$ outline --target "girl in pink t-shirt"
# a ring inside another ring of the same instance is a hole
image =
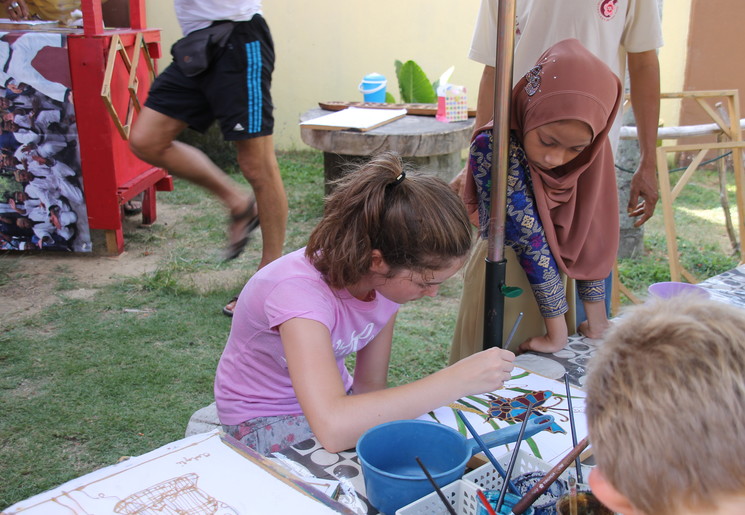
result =
[[[215,391],[218,413],[224,430],[265,455],[313,436],[330,452],[353,448],[363,432],[375,425],[392,420],[414,418],[464,396],[497,390],[510,376],[514,354],[496,347],[470,356],[427,377],[402,386],[386,388],[395,318],[400,304],[437,293],[439,285],[458,271],[466,260],[471,244],[471,229],[463,203],[444,181],[428,175],[405,171],[399,157],[386,152],[339,180],[326,203],[324,216],[311,234],[307,247],[281,257],[258,271],[245,286],[237,303],[229,338],[217,369]],[[355,375],[348,374],[343,359],[356,351]]]

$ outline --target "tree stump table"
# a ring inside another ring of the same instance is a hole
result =
[[[474,123],[474,117],[465,121],[448,123],[437,121],[434,116],[407,115],[402,118],[365,132],[350,130],[326,130],[300,127],[303,142],[316,149],[323,151],[324,159],[325,191],[330,192],[329,182],[343,175],[352,165],[358,164],[383,151],[395,151],[408,163],[423,171],[433,173],[448,182],[462,169],[461,151],[469,145]],[[302,115],[300,121],[305,121],[334,112],[318,108],[309,110]]]

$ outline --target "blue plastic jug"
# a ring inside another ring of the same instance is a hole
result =
[[[386,91],[387,80],[383,75],[376,73],[370,73],[364,77],[359,86],[359,90],[363,95],[365,102],[372,102],[385,103]]]

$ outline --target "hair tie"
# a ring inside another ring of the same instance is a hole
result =
[[[391,186],[395,186],[401,183],[405,179],[406,175],[404,171],[402,171],[391,185]]]

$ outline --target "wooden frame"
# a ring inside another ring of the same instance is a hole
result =
[[[144,61],[149,73],[150,83],[155,79],[155,69],[153,60],[145,43],[143,33],[136,33],[133,54],[131,60],[119,35],[112,36],[107,56],[106,67],[101,92],[101,97],[119,133],[124,140],[128,140],[134,113],[141,111],[141,103],[139,97],[139,81],[137,74],[140,58],[144,54]],[[111,84],[118,56],[123,64],[129,75],[127,88],[129,92],[130,100],[127,106],[126,120],[124,124],[113,104],[111,94]]]
[[[724,150],[733,150],[733,161],[738,217],[737,232],[740,244],[740,262],[742,263],[742,242],[745,235],[745,189],[742,150],[745,146],[742,136],[742,126],[745,120],[741,120],[738,90],[708,90],[662,93],[660,99],[692,99],[700,106],[713,122],[705,125],[673,127],[661,127],[658,131],[658,140],[677,140],[706,135],[716,136],[718,141],[705,143],[660,145],[657,149],[656,156],[660,202],[663,214],[671,280],[679,281],[683,278],[692,283],[697,283],[698,279],[681,265],[677,241],[677,232],[674,219],[673,203],[709,152],[716,151],[721,155]],[[671,184],[667,160],[668,154],[678,152],[694,152],[695,156],[675,185]],[[615,314],[620,306],[620,293],[624,295],[635,304],[643,302],[621,284],[616,266],[614,270],[614,280],[612,304],[612,310]],[[623,139],[636,138],[636,127],[623,127],[621,135]],[[711,105],[711,100],[724,99],[724,101]],[[728,226],[728,232],[734,232]],[[725,177],[721,170],[720,177]]]
[[[740,115],[739,96],[737,90],[724,90],[720,91],[707,91],[672,93],[664,94],[661,98],[693,98],[709,116],[719,129],[718,133],[728,140],[705,143],[663,145],[657,148],[657,162],[660,196],[664,220],[671,280],[680,281],[682,277],[693,284],[700,281],[681,265],[677,241],[677,232],[674,219],[673,203],[708,153],[712,151],[733,150],[732,156],[737,202],[739,240],[742,242],[745,235],[745,195],[743,179],[743,161],[741,149],[745,149],[740,123]],[[671,183],[667,160],[668,153],[695,152],[695,157],[673,187]],[[724,97],[727,116],[721,116],[707,100]],[[742,263],[742,254],[740,250],[740,260]]]
[[[140,104],[136,97],[134,103],[131,97],[131,88],[130,91],[130,101],[127,106],[126,121],[127,122],[123,123],[113,104],[111,94],[111,84],[114,70],[117,60],[117,56],[121,57],[122,62],[130,76],[130,88],[133,68],[132,63],[120,38],[118,35],[114,35],[111,40],[107,57],[106,65],[101,92],[101,97],[119,133],[124,140],[128,140],[134,113],[133,107],[139,111]],[[134,78],[134,86],[136,91],[138,79]],[[138,35],[138,41],[142,38]]]

